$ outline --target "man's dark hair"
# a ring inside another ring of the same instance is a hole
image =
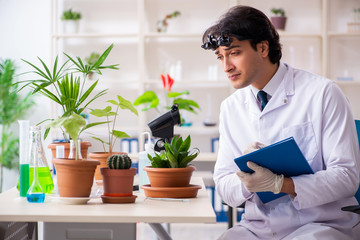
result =
[[[233,36],[231,35],[241,36],[242,39],[248,39],[253,49],[257,50],[256,45],[262,41],[268,41],[269,45],[269,58],[272,63],[278,63],[282,57],[281,46],[279,39],[279,35],[275,29],[271,22],[266,15],[262,12],[254,8],[246,6],[240,6],[240,5],[232,8],[220,18],[216,24],[207,29],[203,35],[202,41],[204,43],[208,41],[208,36],[212,35],[216,37],[226,34],[224,35]]]

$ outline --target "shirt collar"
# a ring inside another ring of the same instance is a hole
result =
[[[264,88],[262,90],[266,92],[268,94],[268,98],[270,101],[270,99],[274,94],[277,89],[280,85],[286,73],[287,69],[287,68],[284,63],[280,62],[279,67],[275,74],[274,75]],[[262,89],[258,89],[250,85],[251,90],[257,100],[257,96],[258,92]]]

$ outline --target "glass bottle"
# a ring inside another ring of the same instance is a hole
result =
[[[33,157],[35,162],[35,164],[33,168],[33,180],[31,185],[27,193],[27,201],[33,203],[43,203],[45,199],[45,194],[40,184],[39,180],[38,169],[39,157],[35,156],[40,153],[37,151],[35,152],[34,150],[33,155],[34,153]]]
[[[29,160],[30,165],[29,174],[29,183],[32,183],[34,179],[35,167],[37,162],[37,174],[38,180],[43,190],[46,194],[51,193],[54,187],[53,181],[50,170],[47,163],[44,150],[42,145],[41,134],[41,126],[32,126],[30,129],[30,137]]]
[[[71,159],[84,159],[82,158],[81,149],[81,141],[82,140],[78,139],[77,144],[77,150],[73,140],[70,140],[70,152],[68,158]],[[78,152],[78,158],[76,158],[76,149]]]

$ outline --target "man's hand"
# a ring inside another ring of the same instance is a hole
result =
[[[237,175],[240,179],[246,188],[251,192],[261,192],[270,191],[276,194],[280,193],[284,180],[284,175],[278,175],[273,173],[269,170],[260,166],[253,162],[247,162],[247,166],[255,172],[253,173],[248,173],[241,171],[237,171]]]
[[[253,143],[249,145],[244,149],[243,153],[244,155],[260,149],[264,147],[265,147],[267,146],[259,142],[253,142]]]

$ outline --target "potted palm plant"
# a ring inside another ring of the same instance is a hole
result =
[[[143,170],[147,172],[150,181],[150,185],[144,185],[140,187],[145,190],[145,196],[156,197],[195,197],[200,186],[193,186],[189,184],[191,179],[192,174],[195,170],[195,167],[190,165],[190,162],[196,158],[199,153],[199,149],[195,148],[190,150],[191,142],[190,134],[184,141],[181,136],[175,136],[170,143],[166,139],[164,146],[166,150],[159,154],[155,152],[155,156],[148,155],[152,166],[146,166]]]
[[[102,201],[105,203],[130,203],[135,202],[136,196],[133,195],[133,189],[134,177],[136,174],[136,168],[131,168],[132,162],[130,158],[127,154],[115,154],[110,156],[107,160],[107,167],[101,168],[101,174],[103,178],[104,195],[102,197]]]
[[[107,90],[103,90],[97,93],[92,93],[97,85],[99,80],[89,85],[85,84],[90,73],[95,71],[101,74],[101,69],[118,69],[116,65],[103,66],[103,63],[109,54],[114,45],[110,45],[104,52],[96,62],[92,65],[84,64],[80,57],[72,58],[68,54],[64,53],[68,60],[59,67],[58,62],[58,57],[56,57],[53,68],[47,67],[43,60],[39,59],[43,67],[39,67],[23,59],[27,63],[35,70],[31,71],[38,77],[34,79],[22,81],[21,83],[25,83],[23,87],[29,87],[33,89],[32,94],[41,94],[61,107],[63,114],[56,119],[47,119],[42,122],[51,121],[46,130],[44,138],[46,138],[49,132],[51,127],[60,127],[63,133],[64,139],[68,141],[71,139],[76,143],[81,132],[91,127],[104,123],[105,122],[91,123],[86,126],[86,121],[80,115],[88,106],[92,102],[105,94]],[[90,192],[83,192],[82,188],[78,188],[75,194],[60,190],[61,186],[68,189],[72,188],[76,181],[72,181],[71,185],[61,184],[61,166],[71,164],[76,166],[74,176],[78,174],[83,174],[84,165],[90,164],[93,168],[92,172],[90,190],[92,183],[95,169],[99,161],[90,160],[86,159],[86,154],[81,154],[85,159],[78,159],[78,154],[79,150],[76,144],[76,152],[75,159],[71,160],[65,160],[58,164],[56,159],[54,159],[55,169],[57,169],[59,190],[60,196],[65,197],[88,197]],[[77,182],[84,182],[81,179]],[[67,65],[72,62],[72,66]]]
[[[62,65],[59,66],[58,55],[55,60],[52,69],[48,67],[42,59],[38,58],[41,63],[41,67],[22,59],[22,60],[31,66],[34,70],[26,73],[31,73],[35,74],[36,78],[19,82],[19,84],[25,84],[21,89],[28,87],[32,89],[32,94],[41,94],[57,105],[60,106],[63,113],[60,117],[69,116],[74,113],[80,115],[93,101],[106,94],[107,89],[101,91],[95,94],[91,94],[98,84],[98,80],[89,85],[87,84],[89,74],[95,72],[101,75],[103,69],[118,69],[117,65],[112,65],[104,66],[103,64],[113,47],[113,43],[104,51],[96,62],[90,65],[88,64],[84,64],[80,57],[72,58],[68,54],[64,53],[67,59]],[[56,146],[63,144],[65,145],[65,157],[69,156],[70,143],[69,145],[70,139],[62,128],[62,133],[65,143],[58,143],[50,144],[49,147],[52,151],[54,158],[56,151]],[[87,148],[91,146],[90,142],[84,142],[86,143],[81,143],[82,155],[85,159],[87,156]],[[47,128],[44,135],[45,140],[49,133],[50,128]],[[93,123],[86,126],[88,128],[103,123]],[[41,123],[54,120],[50,118],[45,120]],[[72,62],[72,66],[68,65]]]
[[[276,29],[281,30],[285,30],[286,20],[287,20],[284,9],[282,8],[271,8],[271,12],[275,15],[271,17],[271,20],[275,28]]]
[[[125,138],[130,137],[127,133],[115,129],[116,121],[119,114],[120,109],[128,110],[137,116],[138,116],[138,112],[131,102],[122,97],[118,95],[116,100],[109,100],[106,102],[111,104],[102,109],[94,109],[89,113],[97,117],[105,118],[105,122],[107,125],[107,139],[105,140],[101,138],[93,136],[92,138],[102,143],[104,151],[102,152],[93,152],[89,153],[89,158],[99,160],[100,164],[97,168],[95,174],[95,180],[102,180],[101,173],[100,175],[100,170],[102,167],[106,167],[107,162],[106,162],[109,157],[114,154],[122,154],[118,152],[113,152],[114,147],[117,139]],[[115,111],[113,111],[112,106],[116,107]]]

